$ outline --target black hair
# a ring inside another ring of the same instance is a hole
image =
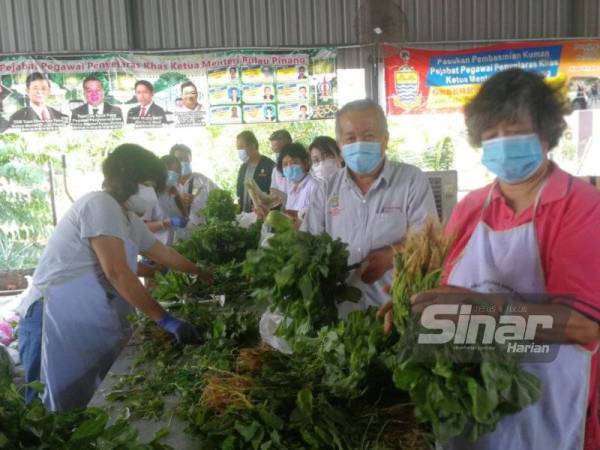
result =
[[[50,87],[50,83],[47,77],[43,74],[39,72],[31,72],[26,78],[26,87],[29,88],[31,83],[38,80],[45,80],[47,83]]]
[[[90,81],[96,81],[100,83],[103,89],[104,89],[104,85],[102,81],[98,77],[94,75],[90,75],[85,78],[82,83],[82,86],[85,90],[85,85]]]
[[[165,155],[160,158],[161,162],[165,165],[166,170],[170,170],[169,167],[173,166],[177,166],[180,173],[181,169],[181,162],[174,155],[168,154],[170,155]]]
[[[184,144],[176,144],[171,147],[171,148],[169,152],[169,155],[174,157],[176,152],[179,151],[186,153],[191,159],[192,153],[191,148]]]
[[[154,89],[153,84],[146,80],[137,80],[134,86],[134,90],[140,85],[142,85],[146,87],[149,91],[153,93],[154,91]]]
[[[187,82],[182,83],[180,87],[181,92],[183,92],[183,89],[187,87],[193,87],[197,92],[197,88],[194,83],[190,81],[185,81]]]
[[[310,166],[310,158],[308,153],[305,147],[300,143],[291,143],[285,145],[281,150],[278,156],[277,161],[277,170],[281,173],[283,173],[283,159],[287,156],[292,158],[296,158],[302,160],[306,165],[307,170]]]
[[[570,113],[570,108],[558,91],[553,89],[545,83],[541,75],[518,68],[513,68],[498,73],[491,77],[483,83],[478,93],[464,108],[465,121],[470,144],[475,147],[480,147],[482,142],[482,135],[486,130],[503,122],[512,123],[519,122],[525,113],[530,116],[534,129],[541,139],[547,141],[550,149],[556,146],[567,125],[563,115]]]
[[[165,166],[158,157],[148,150],[136,144],[127,143],[118,146],[113,150],[103,162],[102,169],[104,175],[103,188],[115,198],[119,203],[123,203],[132,195],[138,192],[138,184],[149,181],[154,182],[158,192],[164,191],[167,172]]]
[[[319,150],[323,156],[328,156],[332,158],[338,158],[342,155],[339,147],[334,139],[328,136],[317,136],[312,142],[309,146],[309,152],[314,148]]]
[[[253,145],[257,150],[258,148],[258,141],[255,135],[252,131],[248,130],[245,130],[238,134],[236,138],[242,140],[247,145]]]

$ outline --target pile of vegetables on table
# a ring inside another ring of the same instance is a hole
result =
[[[136,317],[136,340],[140,346],[136,371],[122,376],[107,397],[117,409],[139,418],[177,417],[203,449],[429,449],[434,441],[444,442],[459,435],[473,440],[492,429],[505,415],[515,413],[539,398],[539,381],[500,351],[497,357],[480,362],[456,359],[450,346],[435,346],[427,360],[416,355],[415,336],[418,325],[410,311],[410,296],[439,284],[442,265],[450,244],[435,224],[429,222],[421,233],[410,233],[395,258],[396,271],[391,293],[394,303],[394,331],[386,336],[375,308],[350,313],[346,320],[338,320],[337,305],[345,301],[357,301],[361,294],[346,284],[350,270],[346,245],[324,234],[317,236],[295,230],[289,219],[272,212],[266,221],[274,233],[264,246],[259,247],[261,223],[243,229],[235,223],[235,207],[227,192],[211,191],[206,211],[207,223],[177,248],[196,263],[213,268],[216,283],[208,287],[192,276],[172,272],[157,276],[154,297],[169,305],[170,312],[193,323],[204,338],[202,345],[177,346],[171,337],[144,317]],[[19,422],[0,404],[0,423],[4,423],[6,413],[13,418],[9,435],[0,430],[0,448],[19,431],[39,435],[31,426],[31,416],[45,427],[41,432],[71,441],[88,432],[89,448],[163,448],[157,439],[168,430],[162,430],[150,444],[139,444],[124,418],[108,427],[104,411],[92,409],[61,416],[44,414],[39,403],[26,407],[16,400],[15,386],[0,386],[12,394],[11,407],[24,418]],[[275,333],[288,344],[293,353],[283,354],[261,342],[259,320],[264,311],[276,312],[284,318]],[[225,305],[196,302],[214,295],[226,295]],[[131,438],[127,446],[112,445],[114,440],[127,434]]]

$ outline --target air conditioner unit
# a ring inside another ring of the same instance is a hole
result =
[[[449,218],[453,208],[457,202],[457,192],[458,188],[457,179],[457,171],[451,170],[449,171],[435,171],[425,172],[431,186],[434,197],[438,215],[442,223],[446,223]]]

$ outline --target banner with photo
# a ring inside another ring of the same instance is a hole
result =
[[[397,115],[406,113],[447,112],[460,110],[467,100],[475,95],[481,83],[496,73],[509,68],[518,67],[541,74],[547,77],[565,78],[567,95],[574,109],[600,108],[600,40],[568,40],[506,43],[476,48],[457,50],[427,50],[386,46],[385,71],[386,100],[388,114]]]
[[[166,55],[158,54],[125,53],[68,57],[39,57],[17,56],[0,58],[0,132],[52,131],[67,127],[77,130],[90,130],[132,128],[197,127],[212,124],[265,123],[333,118],[337,108],[336,50],[329,48],[286,52],[239,51]]]

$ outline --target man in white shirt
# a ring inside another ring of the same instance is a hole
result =
[[[285,206],[288,189],[288,184],[282,172],[275,166],[271,176],[271,180],[270,193],[277,195],[281,198],[281,203]],[[286,145],[292,143],[292,138],[289,132],[283,128],[272,133],[269,138],[271,145],[271,149],[275,156],[275,160],[277,160],[281,149]]]
[[[372,100],[359,100],[347,104],[336,114],[336,135],[346,166],[319,185],[315,191],[301,228],[313,234],[326,233],[347,243],[350,254],[348,264],[363,263],[350,278],[350,284],[361,289],[363,296],[359,304],[343,303],[339,309],[340,316],[344,317],[352,310],[385,303],[388,297],[382,289],[391,283],[393,262],[393,246],[400,242],[408,229],[421,227],[428,217],[437,217],[434,199],[428,180],[420,170],[413,166],[388,160],[385,155],[389,137],[385,114],[380,106]]]

